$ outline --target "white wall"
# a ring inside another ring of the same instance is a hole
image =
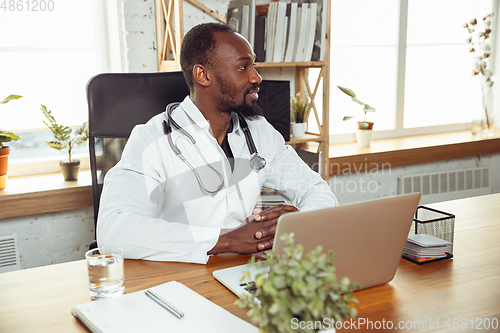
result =
[[[398,179],[404,176],[456,170],[469,169],[480,167],[491,167],[491,193],[500,193],[500,154],[491,154],[455,159],[388,168],[373,169],[366,171],[355,171],[360,169],[359,165],[353,166],[349,174],[333,175],[330,178],[330,186],[332,190],[337,196],[341,204],[344,204],[390,196],[399,194],[398,189]]]
[[[83,259],[90,243],[94,238],[94,230],[93,207],[89,207],[74,210],[42,214],[30,216],[11,218],[0,220],[0,236],[16,234],[20,257],[21,268],[30,268],[47,265]]]

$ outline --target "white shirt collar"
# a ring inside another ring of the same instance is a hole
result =
[[[192,123],[197,124],[200,129],[207,128],[208,130],[209,125],[208,121],[190,98],[189,94],[180,104],[180,109],[184,111],[184,112],[190,119]],[[233,129],[232,133],[239,133],[240,126],[238,117],[236,113],[232,112],[232,117]],[[181,127],[182,126],[188,125],[181,123]],[[174,114],[176,110],[174,110],[173,113]]]

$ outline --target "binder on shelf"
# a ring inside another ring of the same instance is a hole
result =
[[[227,21],[228,25],[232,26],[231,23],[230,9],[240,8],[241,16],[241,25],[237,31],[245,37],[249,41],[252,46],[254,46],[254,42],[255,20],[255,0],[232,0],[228,5],[228,10]]]
[[[266,34],[266,27],[267,11],[266,14],[262,14],[255,17],[255,34],[254,51],[256,55],[256,62],[265,62],[266,58],[265,40]]]
[[[298,26],[297,21],[297,15],[298,3],[291,3],[290,8],[290,12],[288,24],[288,35],[285,55],[284,62],[292,62],[295,49],[296,41],[297,27]]]
[[[306,41],[304,49],[304,53],[302,61],[311,61],[312,54],[315,40],[316,31],[317,9],[317,3],[310,3],[310,7],[309,12],[310,16],[309,18],[307,32]]]
[[[298,37],[296,53],[295,52],[294,61],[297,62],[301,62],[304,55],[307,33],[308,32],[306,28],[309,24],[309,20],[310,16],[309,6],[306,2],[301,5],[301,11],[300,26],[298,26],[298,35],[295,37]]]
[[[281,1],[277,2],[276,27],[274,47],[273,56],[273,62],[282,62],[284,57],[284,47],[286,36],[286,26],[287,20],[286,22],[287,3]]]
[[[276,23],[278,4],[277,2],[270,2],[269,6],[266,23],[266,62],[273,62],[274,56],[275,32],[276,34]]]
[[[239,318],[205,298],[179,282],[171,281],[149,289],[155,293],[175,308],[183,312],[183,316],[178,318],[147,296],[145,290],[123,295],[118,297],[85,303],[77,305],[73,308],[72,313],[86,328],[92,332],[114,333],[131,332],[218,332],[239,332],[258,333],[258,328]]]
[[[228,7],[227,16],[227,25],[228,25],[234,30],[239,33],[243,36],[248,39],[248,22],[244,22],[243,19],[243,15],[244,7],[246,6],[241,6],[239,7]],[[242,30],[246,30],[247,34],[245,35]],[[242,27],[245,26],[245,28]]]
[[[317,4],[316,32],[315,32],[313,52],[312,51],[311,61],[324,61],[326,32],[327,14],[327,0],[309,0],[309,2]]]

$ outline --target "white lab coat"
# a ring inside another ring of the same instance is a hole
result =
[[[206,254],[216,245],[221,229],[238,227],[252,212],[263,187],[277,190],[287,202],[304,211],[337,205],[337,200],[326,182],[300,159],[293,148],[284,144],[282,136],[262,117],[256,120],[246,120],[259,154],[266,159],[266,166],[257,172],[251,170],[249,164],[250,153],[243,132],[240,127],[237,116],[233,113],[233,131],[228,134],[228,141],[235,159],[235,169],[232,173],[226,155],[210,132],[209,123],[188,96],[172,113],[172,118],[194,138],[201,155],[179,131],[173,130],[171,135],[172,141],[180,150],[185,158],[197,171],[204,186],[211,190],[215,189],[221,182],[215,171],[207,167],[207,162],[223,176],[224,188],[213,196],[203,192],[192,170],[173,151],[164,132],[163,123],[167,116],[166,111],[154,117],[145,125],[139,125],[134,128],[124,150],[120,162],[106,174],[101,200],[97,228],[97,238],[99,246],[114,245],[123,248],[125,258],[206,263],[210,256]]]

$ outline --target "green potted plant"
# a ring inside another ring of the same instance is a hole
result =
[[[296,94],[296,96],[291,98],[291,116],[292,120],[291,124],[292,134],[294,138],[299,138],[305,135],[305,131],[306,124],[305,122],[305,118],[309,103],[308,102],[307,98],[301,98],[300,92]]]
[[[5,142],[15,141],[21,138],[12,132],[0,129],[0,190],[5,189],[6,185],[7,176],[8,168],[8,156],[10,153],[10,147],[4,145]],[[23,96],[17,95],[10,95],[0,102],[0,104],[5,104],[12,100],[21,98]]]
[[[286,244],[283,255],[279,256],[271,250],[264,256],[270,269],[267,274],[256,274],[253,287],[256,288],[255,293],[245,296],[235,302],[241,307],[249,307],[247,314],[253,323],[258,324],[261,332],[283,333],[288,332],[314,332],[322,330],[334,331],[344,319],[357,316],[357,312],[353,304],[358,302],[353,295],[353,291],[362,287],[345,276],[338,280],[335,274],[335,254],[331,250],[327,253],[322,253],[322,246],[317,247],[303,258],[303,246],[294,244],[293,233],[279,237]],[[251,272],[246,272],[242,280],[251,276]],[[255,262],[254,255],[249,263]]]
[[[367,147],[370,146],[373,131],[373,127],[374,123],[366,121],[366,116],[368,112],[375,112],[376,109],[367,104],[362,102],[357,98],[355,93],[351,89],[339,86],[338,87],[342,92],[351,97],[354,102],[359,104],[363,106],[363,114],[364,112],[363,121],[358,121],[358,130],[356,133],[357,143],[361,146]],[[343,121],[349,120],[354,116],[344,116]]]
[[[64,160],[59,162],[65,181],[77,180],[80,163],[80,160],[72,159],[73,149],[88,140],[89,135],[88,130],[88,122],[84,122],[80,127],[76,128],[73,137],[72,134],[72,128],[58,124],[55,118],[47,108],[43,105],[41,105],[41,109],[44,115],[49,122],[49,123],[44,121],[45,125],[49,128],[54,135],[55,139],[54,141],[46,141],[46,144],[57,150],[65,150],[68,154],[68,160]]]

